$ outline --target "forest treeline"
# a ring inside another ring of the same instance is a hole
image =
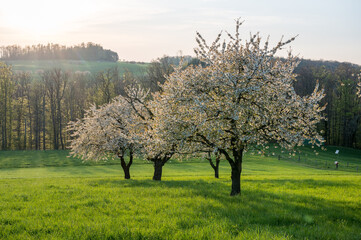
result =
[[[48,69],[41,73],[41,78],[35,77],[27,72],[12,71],[11,66],[0,62],[0,150],[16,150],[67,149],[70,135],[66,130],[67,123],[83,117],[86,110],[93,104],[99,106],[109,102],[117,95],[125,94],[125,88],[131,85],[138,84],[155,91],[161,90],[160,86],[165,80],[165,76],[173,72],[172,65],[180,63],[180,57],[164,57],[148,64],[146,72],[141,76],[134,76],[130,71],[126,71],[122,75],[117,67],[95,73],[67,72],[59,68]],[[360,99],[356,96],[357,88],[357,80],[356,76],[360,71],[361,67],[349,63],[303,60],[296,69],[298,79],[294,87],[297,93],[302,96],[311,93],[318,81],[325,90],[325,97],[322,103],[327,105],[325,112],[327,120],[319,124],[319,128],[326,140],[325,144],[361,148],[361,112]],[[183,64],[199,64],[199,60],[188,57]]]
[[[5,61],[14,60],[74,60],[97,61],[108,61],[115,62],[119,60],[118,54],[115,52],[110,50],[104,49],[101,45],[89,42],[90,43],[81,43],[81,44],[69,47],[63,45],[55,44],[50,43],[46,45],[41,44],[29,46],[22,47],[18,45],[2,46],[0,48],[0,59]]]
[[[315,85],[318,81],[320,85],[325,91],[325,96],[321,104],[326,104],[325,112],[327,120],[320,123],[319,128],[322,133],[327,145],[343,146],[357,148],[361,148],[361,102],[357,95],[357,74],[360,74],[361,66],[349,63],[344,63],[325,61],[320,61],[302,60],[295,70],[297,77],[297,81],[294,86],[297,93],[302,96],[312,93]]]

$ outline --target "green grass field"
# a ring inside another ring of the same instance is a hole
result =
[[[15,60],[13,61],[7,61],[6,64],[12,65],[12,69],[15,71],[27,71],[31,72],[36,76],[39,70],[46,70],[54,68],[60,68],[66,71],[74,72],[79,71],[83,72],[88,71],[92,73],[95,73],[117,66],[121,74],[126,70],[130,71],[136,75],[143,75],[146,70],[147,64],[140,64],[124,62],[109,62],[87,61],[63,60],[27,60]]]
[[[207,162],[202,160],[178,162],[174,160],[164,166],[162,182],[151,181],[153,166],[141,160],[137,159],[131,169],[132,180],[124,180],[120,165],[114,160],[108,163],[90,164],[83,165],[79,159],[67,158],[67,151],[26,152],[17,151],[13,152],[0,152],[0,239],[361,239],[361,173],[317,168],[289,160],[278,160],[278,158],[246,154],[242,179],[242,196],[230,197],[230,169],[227,162],[222,161],[220,168],[220,179],[213,178],[213,171]],[[342,158],[358,163],[356,151],[348,149],[349,153]],[[323,159],[329,154],[330,161],[334,161],[331,151],[322,153]],[[316,160],[317,156],[313,155],[308,158]]]

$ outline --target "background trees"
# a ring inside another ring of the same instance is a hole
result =
[[[153,91],[159,91],[160,89],[160,85],[161,85],[165,82],[166,78],[166,76],[168,76],[174,71],[173,67],[174,65],[178,65],[180,63],[176,64],[175,63],[175,59],[167,56],[165,56],[155,61],[152,61],[147,69],[147,80],[149,83],[149,88]]]
[[[60,146],[64,151],[65,147],[63,132],[63,116],[62,112],[63,108],[62,105],[69,76],[68,73],[63,72],[61,69],[55,69],[57,68],[51,70],[45,71],[43,75],[43,80],[45,85],[45,89],[47,96],[49,100],[52,125],[53,139],[53,146],[56,151]]]
[[[357,89],[357,75],[360,70],[360,66],[344,63],[303,60],[295,70],[297,74],[297,81],[294,85],[296,92],[302,96],[312,93],[311,87],[315,86],[317,82],[324,88],[326,96],[321,103],[326,105],[325,113],[328,119],[323,121],[318,125],[327,144],[359,148],[361,143],[360,126],[360,100],[356,97]]]
[[[12,126],[13,117],[12,113],[13,113],[12,107],[13,97],[12,97],[14,89],[14,83],[10,80],[12,80],[12,74],[11,67],[1,62],[0,63],[0,115],[1,137],[1,148],[5,150],[9,149],[12,144]]]
[[[301,60],[295,71],[297,80],[293,84],[296,93],[302,96],[311,94],[318,81],[321,88],[325,90],[326,95],[322,100],[322,105],[326,105],[325,113],[327,118],[319,123],[318,127],[327,144],[361,148],[361,123],[360,119],[361,111],[360,98],[356,97],[357,93],[357,77],[360,72],[361,67],[354,64],[322,61]],[[21,71],[14,71],[6,64],[6,68],[10,69],[10,77],[1,80],[3,85],[0,90],[2,99],[0,103],[1,108],[0,139],[5,140],[0,143],[0,149],[54,149],[53,127],[50,98],[46,93],[45,83],[42,76],[53,69],[51,68],[36,73]],[[120,94],[124,96],[126,86],[139,84],[152,92],[159,90],[165,76],[172,72],[179,62],[181,57],[162,57],[147,66],[153,69],[158,68],[159,75],[151,75],[149,71],[136,75],[130,71],[126,71],[120,74],[120,69],[112,68],[93,73],[87,72],[68,72],[68,78],[63,97],[61,101],[62,134],[63,142],[66,147],[69,143],[69,137],[64,128],[68,122],[84,116],[85,111],[94,103],[98,106],[105,104],[111,99]],[[186,58],[182,64],[184,68],[189,65],[197,66],[201,64],[206,67],[205,63],[196,58]],[[168,72],[163,71],[161,62],[173,69]],[[107,77],[107,84],[103,83],[104,78],[98,76]],[[58,141],[61,150],[60,134]],[[7,101],[3,100],[6,93]],[[107,91],[106,84],[110,86]],[[62,68],[61,72],[67,72]],[[6,114],[3,108],[7,109]],[[108,92],[109,97],[105,97]],[[151,83],[149,79],[153,79]]]
[[[13,103],[14,107],[15,121],[16,121],[15,126],[15,130],[14,145],[19,149],[25,149],[27,139],[26,134],[22,139],[22,131],[26,131],[28,129],[25,129],[26,125],[25,123],[27,120],[26,116],[32,113],[30,106],[31,106],[30,99],[31,99],[30,92],[31,91],[30,86],[31,76],[27,73],[22,72],[14,75],[14,79],[15,91],[13,97],[14,102]],[[34,113],[37,114],[36,110]]]

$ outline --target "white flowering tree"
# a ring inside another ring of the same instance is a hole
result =
[[[137,153],[143,156],[147,160],[152,162],[154,166],[154,171],[153,180],[161,180],[162,174],[162,168],[175,152],[175,141],[168,141],[163,134],[155,121],[155,114],[159,114],[159,102],[150,100],[149,92],[138,86],[133,86],[126,89],[123,96],[118,96],[110,103],[97,108],[93,105],[86,113],[84,119],[69,123],[68,129],[72,137],[70,147],[72,149],[71,155],[80,157],[85,160],[92,160],[96,161],[106,159],[110,156],[116,156],[120,158],[121,163],[126,179],[130,178],[129,169],[133,161],[133,154]],[[124,158],[126,153],[129,153],[130,160],[127,164]]]
[[[164,134],[175,135],[167,139],[178,139],[179,145],[183,147],[212,149],[222,154],[229,163],[231,167],[232,190],[231,195],[241,194],[241,178],[243,154],[250,146],[265,146],[270,142],[279,144],[283,147],[290,148],[296,145],[302,145],[306,139],[313,144],[320,145],[323,141],[316,129],[316,125],[323,117],[321,112],[325,109],[318,104],[325,94],[317,87],[310,96],[301,97],[296,94],[293,85],[295,78],[293,71],[299,62],[289,53],[288,59],[280,59],[274,55],[294,39],[286,41],[280,41],[275,47],[269,47],[268,39],[262,44],[260,34],[252,35],[248,41],[241,41],[239,30],[241,22],[237,19],[235,35],[227,34],[227,41],[221,42],[221,33],[210,46],[198,32],[197,35],[198,47],[195,51],[199,59],[207,65],[201,66],[177,67],[162,87],[163,91],[159,97],[163,103],[158,106],[157,122],[163,126]]]
[[[125,179],[130,179],[130,166],[132,165],[134,152],[139,146],[138,141],[130,133],[129,129],[135,117],[130,106],[124,97],[118,96],[110,103],[97,108],[94,104],[89,110],[87,110],[84,118],[73,122],[70,122],[68,126],[68,130],[71,134],[72,139],[70,140],[71,155],[80,157],[86,161],[90,160],[94,161],[105,160],[109,157],[115,156],[119,158],[124,172]],[[129,153],[129,159],[128,164],[125,160],[125,155]]]
[[[164,124],[157,120],[162,119],[159,115],[165,114],[162,107],[163,103],[159,97],[159,91],[151,97],[154,100],[141,100],[135,95],[129,95],[129,104],[131,104],[138,117],[133,126],[131,132],[138,140],[141,147],[141,152],[146,160],[153,162],[154,169],[153,180],[161,181],[163,167],[175,153],[178,143],[176,138],[170,138],[176,135],[169,135],[169,131],[164,131]]]

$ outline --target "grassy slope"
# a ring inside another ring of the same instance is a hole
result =
[[[335,167],[334,162],[337,160],[339,163],[339,170],[346,171],[361,172],[361,150],[343,147],[327,146],[323,151],[319,148],[311,148],[311,146],[296,148],[294,154],[279,149],[275,149],[271,147],[268,151],[270,156],[270,152],[274,152],[274,157],[278,158],[280,156],[282,160],[289,161],[295,163],[320,169],[334,169]],[[336,150],[339,150],[339,154],[335,154]]]
[[[107,62],[85,61],[63,60],[56,60],[50,61],[52,60],[47,61],[43,60],[33,61],[18,60],[16,61],[9,61],[6,63],[12,65],[13,70],[30,71],[35,75],[40,70],[45,70],[50,69],[55,67],[57,68],[61,68],[68,71],[81,71],[83,72],[88,71],[94,73],[113,67],[118,66],[121,73],[127,69],[135,74],[139,74],[139,75],[143,74],[146,69],[147,64],[140,64],[121,62]]]
[[[163,182],[151,182],[152,166],[138,160],[131,170],[132,180],[123,180],[120,165],[80,166],[76,160],[67,159],[69,165],[57,167],[39,167],[39,161],[27,168],[0,168],[0,239],[165,239],[361,239],[361,233],[361,190],[361,174],[342,171],[315,169],[286,161],[280,161],[275,158],[246,155],[244,165],[244,173],[242,177],[242,197],[228,197],[230,189],[230,169],[226,162],[221,163],[220,179],[213,179],[212,170],[207,162],[191,162],[179,163],[175,161],[165,164]],[[5,152],[0,159],[4,159],[17,152]],[[56,152],[48,152],[49,156],[56,160]],[[58,162],[65,157],[65,152],[60,152]],[[29,156],[38,152],[28,152]]]

